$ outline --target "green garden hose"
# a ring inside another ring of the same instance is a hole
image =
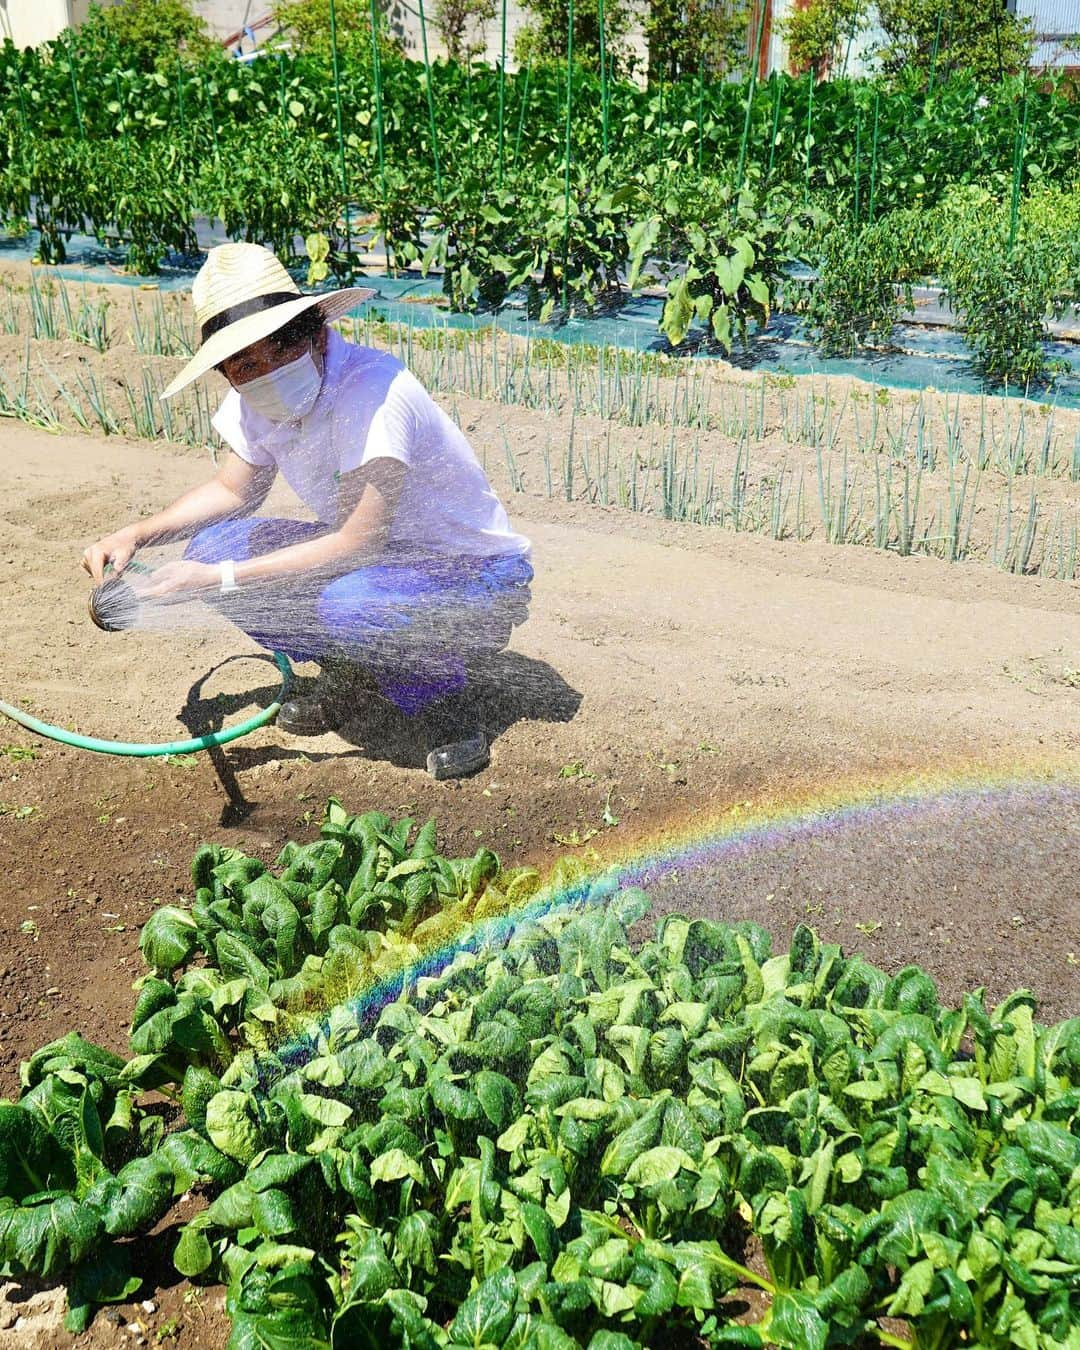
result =
[[[144,757],[190,754],[224,745],[250,733],[272,721],[276,716],[292,682],[292,670],[288,659],[283,653],[273,652],[273,659],[282,675],[282,686],[278,698],[267,707],[236,726],[185,740],[157,743],[124,742],[84,736],[44,722],[0,700],[0,713],[38,735],[84,750],[123,756]]]

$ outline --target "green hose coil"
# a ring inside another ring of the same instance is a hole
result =
[[[292,683],[293,673],[288,659],[282,652],[273,652],[273,659],[282,675],[282,685],[278,698],[264,709],[236,726],[185,740],[157,743],[124,742],[84,736],[44,722],[1,700],[0,713],[34,733],[76,748],[107,754],[136,757],[191,754],[227,744],[244,736],[269,723],[276,717]]]

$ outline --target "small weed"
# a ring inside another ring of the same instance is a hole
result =
[[[559,769],[559,778],[585,778],[592,779],[596,776],[585,769],[583,762],[579,760],[565,764]]]
[[[38,808],[33,805],[8,803],[0,801],[0,817],[9,816],[17,820],[27,819],[38,812]]]
[[[861,922],[854,925],[857,931],[867,936],[871,935],[882,928],[882,922],[873,922],[861,923]]]
[[[553,832],[551,837],[554,842],[565,847],[581,847],[599,833],[598,828],[589,828],[580,833],[575,826],[568,834]]]
[[[611,798],[612,794],[609,790],[605,803],[604,810],[602,816],[602,822],[605,826],[610,828],[618,826],[619,822],[619,818],[614,815],[611,810]]]
[[[179,1319],[174,1318],[162,1323],[158,1328],[156,1332],[156,1339],[158,1343],[171,1339],[177,1338],[180,1330],[180,1324]]]
[[[38,757],[38,749],[33,747],[12,744],[0,746],[0,755],[10,759],[15,762],[33,760]]]
[[[25,934],[32,936],[36,939],[40,932],[39,925],[32,919],[28,919],[20,922],[20,931]]]
[[[1080,689],[1080,668],[1065,668],[1060,677],[1060,682],[1071,688]]]

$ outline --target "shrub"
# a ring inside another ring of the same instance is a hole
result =
[[[858,230],[839,225],[831,228],[824,238],[817,279],[809,287],[805,307],[808,329],[819,347],[830,355],[851,355],[860,348],[889,343],[901,309],[901,295],[911,304],[910,283],[898,283],[899,259],[896,240],[885,221]]]

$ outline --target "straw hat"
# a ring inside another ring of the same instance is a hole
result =
[[[196,322],[202,342],[195,355],[163,391],[161,398],[168,398],[230,356],[272,334],[304,311],[317,307],[328,323],[377,293],[372,289],[354,287],[321,294],[303,294],[274,253],[259,244],[229,243],[211,249],[191,288]]]

